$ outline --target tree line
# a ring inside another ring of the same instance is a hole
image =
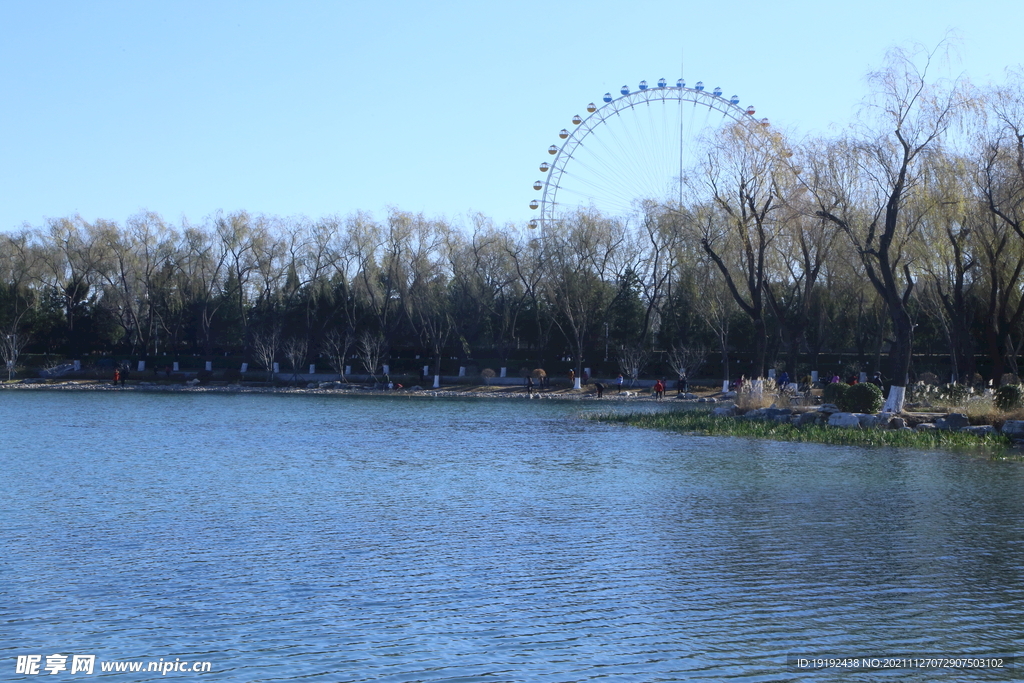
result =
[[[750,352],[749,374],[760,377],[770,365],[814,369],[822,353],[851,352],[892,379],[891,403],[900,406],[916,349],[947,355],[953,378],[970,378],[981,368],[997,385],[1007,371],[1015,374],[1024,331],[1024,75],[1010,71],[1005,83],[986,88],[931,77],[932,55],[893,51],[883,69],[871,75],[871,92],[853,127],[836,136],[799,140],[753,119],[709,133],[700,158],[683,174],[683,200],[638,199],[630,216],[607,216],[582,207],[534,230],[518,225],[497,226],[479,214],[459,223],[393,209],[381,221],[368,214],[291,219],[240,212],[214,215],[202,222],[172,224],[149,212],[119,222],[63,217],[0,238],[0,329],[5,359],[19,349],[70,357],[92,354],[239,354],[267,367],[279,356],[297,367],[320,358],[340,370],[355,355],[372,373],[391,356],[409,351],[430,359],[438,374],[443,358],[526,358],[534,367],[571,356],[578,371],[609,356],[626,375],[640,373],[655,352],[675,370],[694,370],[708,353],[720,357],[727,374],[730,353]]]

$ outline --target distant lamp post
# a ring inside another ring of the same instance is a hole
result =
[[[17,335],[15,334],[5,335],[8,342],[8,352],[7,357],[8,381],[11,381],[16,357],[17,343]]]

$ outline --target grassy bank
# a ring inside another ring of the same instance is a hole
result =
[[[716,417],[706,411],[693,410],[686,411],[655,413],[608,413],[587,415],[587,419],[632,425],[640,427],[717,436],[753,437],[783,441],[804,442],[839,445],[887,446],[929,449],[940,448],[1004,450],[1012,444],[1007,437],[998,434],[985,436],[943,431],[908,431],[877,429],[851,429],[823,426],[809,426],[799,427],[786,423],[751,421],[729,417]]]

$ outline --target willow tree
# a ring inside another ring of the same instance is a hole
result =
[[[609,281],[617,251],[624,239],[620,225],[593,212],[580,210],[554,225],[545,227],[544,248],[546,275],[544,284],[546,297],[553,309],[555,323],[573,348],[576,371],[575,388],[580,388],[585,344],[604,321],[607,310],[614,297]]]
[[[983,247],[991,233],[986,229],[984,211],[971,181],[979,175],[974,159],[948,152],[930,155],[924,192],[931,207],[925,218],[919,253],[921,268],[927,275],[919,296],[926,310],[937,323],[949,346],[953,381],[972,376],[975,368],[973,346],[970,332],[975,306],[975,293],[981,286],[982,255],[987,253],[998,261],[997,255],[1002,249],[994,243],[989,243],[990,248]]]
[[[753,375],[764,375],[767,340],[766,314],[767,304],[765,293],[770,286],[769,257],[777,230],[777,215],[786,185],[792,181],[793,172],[786,161],[787,149],[781,136],[758,124],[739,123],[724,130],[692,184],[699,194],[705,197],[705,204],[690,212],[689,222],[699,230],[701,247],[720,272],[730,293],[739,307],[753,323],[755,347]]]
[[[993,366],[992,378],[995,384],[1000,383],[1006,361],[1016,375],[1016,357],[1021,344],[1021,325],[1024,318],[1024,297],[1020,294],[1024,279],[1024,73],[1011,72],[1009,82],[992,93],[990,122],[979,141],[977,182],[987,216],[979,233],[984,248],[987,309],[985,317],[985,341]],[[1018,342],[1011,341],[1015,334]]]
[[[939,146],[963,105],[961,85],[928,81],[934,53],[912,54],[900,49],[889,52],[886,68],[869,76],[874,92],[865,111],[865,123],[849,137],[832,145],[826,152],[827,168],[815,180],[818,215],[835,224],[852,242],[870,282],[885,303],[893,328],[891,355],[893,381],[884,409],[888,411],[902,411],[911,361],[914,324],[911,317],[910,300],[915,284],[910,257],[925,210],[916,202],[922,179],[925,156]]]

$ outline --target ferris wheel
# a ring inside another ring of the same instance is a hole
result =
[[[768,119],[754,119],[754,106],[740,107],[738,95],[725,98],[720,87],[707,92],[702,81],[689,88],[681,78],[672,86],[662,77],[654,87],[642,80],[634,92],[624,84],[618,97],[606,92],[601,104],[591,103],[586,106],[587,116],[575,115],[572,119],[573,128],[560,130],[561,145],[550,145],[547,151],[552,158],[540,164],[541,178],[534,182],[533,189],[539,193],[530,203],[530,209],[539,210],[539,216],[528,221],[531,228],[547,225],[562,213],[581,207],[593,207],[609,216],[625,216],[632,212],[637,201],[650,199],[660,202],[682,201],[684,175],[694,163],[716,129],[737,123],[768,124]]]

